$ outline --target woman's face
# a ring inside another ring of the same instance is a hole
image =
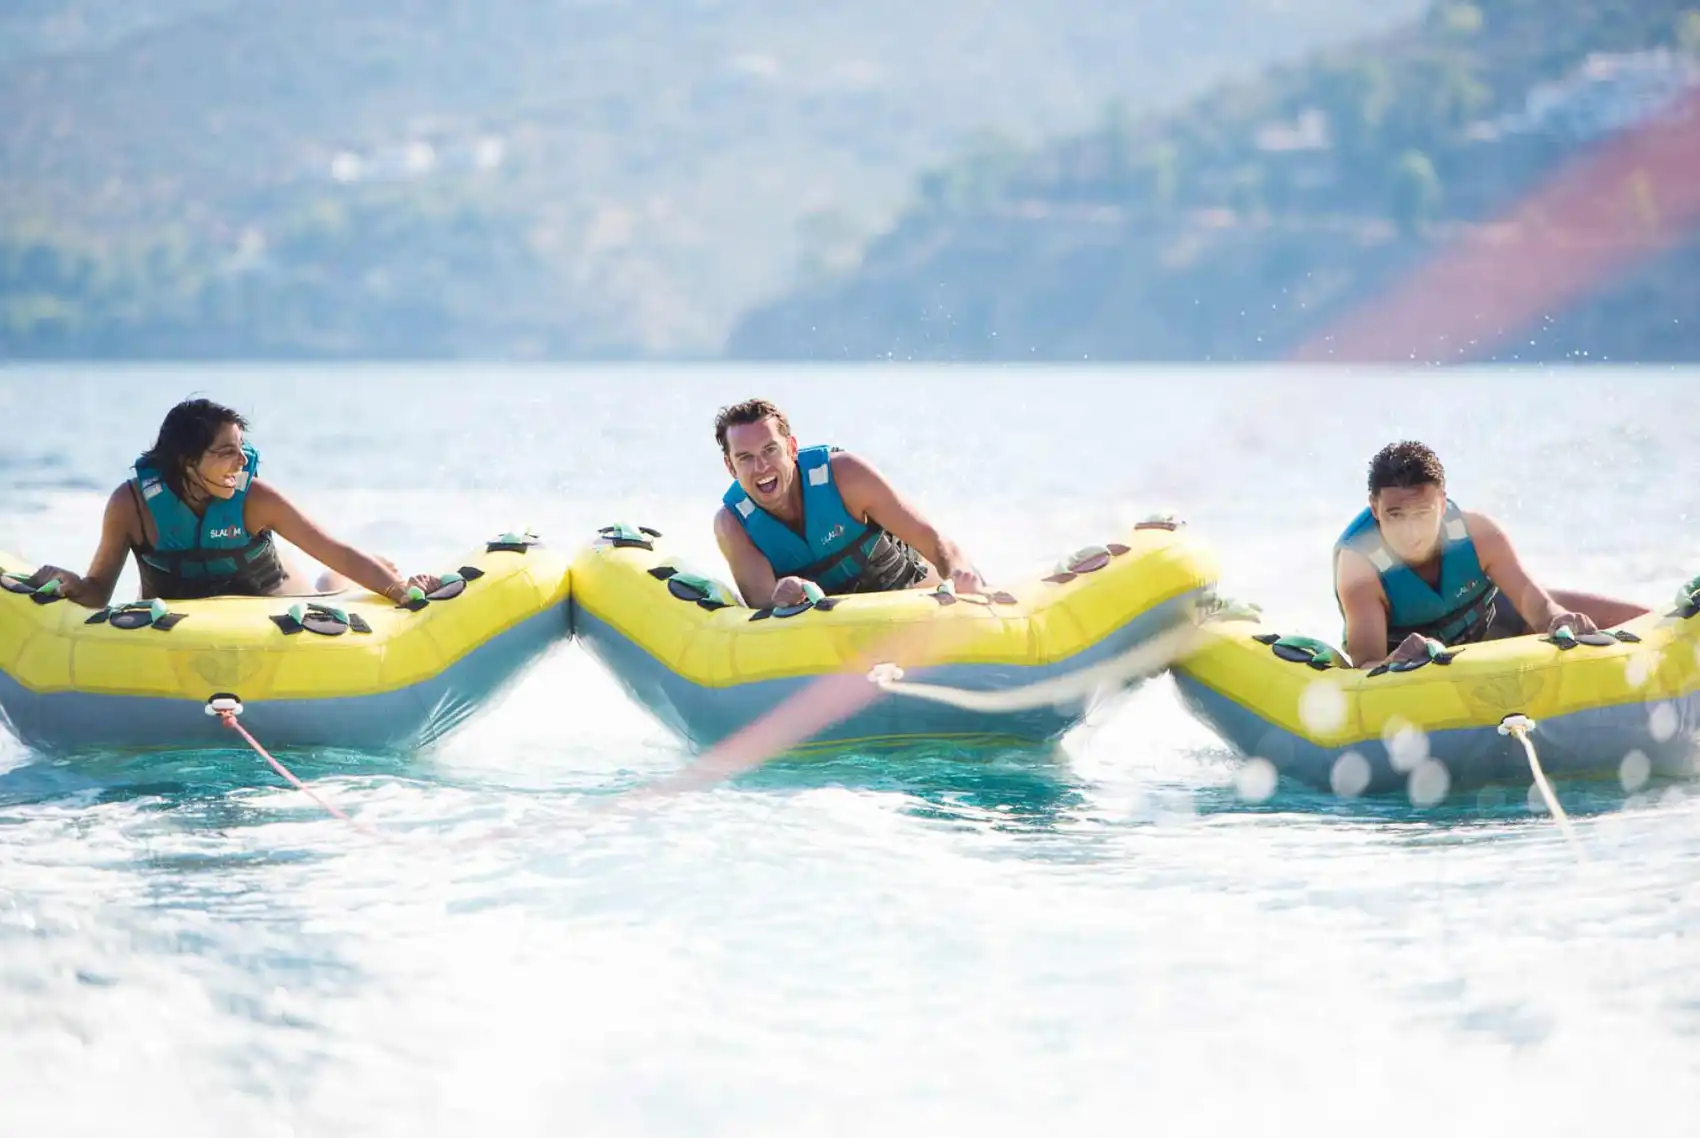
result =
[[[240,477],[246,465],[246,456],[242,450],[243,435],[240,427],[231,422],[221,426],[207,450],[187,467],[188,481],[213,497],[228,499],[234,497],[239,487]]]

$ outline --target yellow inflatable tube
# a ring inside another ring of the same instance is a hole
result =
[[[1545,772],[1554,776],[1618,777],[1635,786],[1654,774],[1685,776],[1693,773],[1700,728],[1700,590],[1692,583],[1672,609],[1643,616],[1608,632],[1576,638],[1531,635],[1457,647],[1416,665],[1366,671],[1346,668],[1337,650],[1315,639],[1282,635],[1244,607],[1231,607],[1205,623],[1202,646],[1175,666],[1176,684],[1189,709],[1243,755],[1270,761],[1281,776],[1346,795],[1405,789],[1418,777],[1428,790],[1533,780],[1522,744],[1500,728],[1518,715],[1534,722],[1530,736]]]
[[[44,752],[178,748],[229,744],[232,736],[202,710],[215,694],[235,695],[245,707],[241,721],[271,747],[336,746],[362,750],[405,751],[429,744],[463,721],[555,643],[570,635],[568,560],[528,535],[506,534],[483,544],[458,563],[441,590],[404,607],[365,591],[303,598],[218,597],[204,600],[119,604],[98,612],[29,588],[21,579],[31,563],[0,551],[0,719],[25,745]]]
[[[1107,544],[1080,550],[1047,576],[982,598],[926,589],[832,597],[786,609],[750,609],[723,583],[680,563],[655,530],[613,525],[578,555],[573,564],[575,631],[581,645],[606,664],[633,697],[690,746],[709,747],[763,718],[824,675],[865,675],[877,663],[897,664],[911,681],[994,693],[1068,676],[1130,650],[1191,617],[1195,602],[1216,579],[1214,557],[1167,520],[1145,524]],[[973,744],[1034,744],[1052,741],[1083,719],[1089,697],[1083,694],[1042,707],[995,712],[868,692],[869,698],[844,717],[814,727],[792,747],[903,744],[924,739]]]

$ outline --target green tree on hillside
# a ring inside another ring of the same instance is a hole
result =
[[[1378,138],[1383,153],[1396,153],[1411,149],[1427,151],[1445,148],[1456,141],[1468,125],[1476,120],[1489,105],[1491,92],[1477,77],[1475,58],[1459,51],[1414,60],[1401,78],[1399,96],[1389,109]]]
[[[1388,68],[1379,60],[1370,59],[1335,65],[1325,68],[1315,81],[1319,99],[1329,119],[1336,145],[1346,159],[1355,160],[1368,156],[1377,149],[1380,132],[1394,97],[1394,85]]]
[[[1444,132],[1460,132],[1478,118],[1488,107],[1491,97],[1490,89],[1477,76],[1475,59],[1463,56],[1454,56],[1437,63],[1432,73],[1432,86],[1429,101],[1435,127]]]
[[[1161,142],[1149,148],[1144,155],[1143,164],[1148,176],[1151,199],[1157,210],[1163,214],[1173,210],[1178,200],[1180,172],[1180,156],[1178,148],[1171,142]]]
[[[860,258],[861,246],[867,235],[854,216],[841,207],[827,207],[814,210],[805,215],[794,225],[799,247],[797,267],[798,276],[805,281],[817,281],[853,269]]]
[[[1134,187],[1133,136],[1132,119],[1124,99],[1115,99],[1106,106],[1101,130],[1106,162],[1106,180],[1113,197],[1122,198],[1129,196]]]
[[[1436,9],[1436,17],[1444,34],[1454,39],[1470,39],[1482,30],[1484,19],[1481,9],[1469,3],[1447,3]]]
[[[1443,198],[1441,183],[1430,158],[1419,150],[1407,150],[1395,161],[1392,180],[1392,215],[1401,232],[1410,235],[1417,233],[1437,215]]]
[[[1264,212],[1266,205],[1264,169],[1260,165],[1248,164],[1235,169],[1231,183],[1229,203],[1234,210],[1242,215],[1252,215]]]
[[[1679,49],[1694,58],[1700,59],[1700,9],[1691,9],[1684,12],[1679,18],[1677,22],[1675,39]]]
[[[934,214],[974,214],[986,212],[1004,197],[1012,179],[1024,163],[1025,154],[1015,141],[1000,133],[985,131],[974,139],[963,156],[950,164],[927,172],[919,180],[918,188],[923,207]]]

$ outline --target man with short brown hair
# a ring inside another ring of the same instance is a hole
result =
[[[942,535],[896,492],[868,462],[836,447],[820,446],[800,449],[784,413],[768,400],[754,399],[719,409],[714,432],[733,482],[714,518],[715,535],[746,604],[759,608],[802,603],[809,582],[828,595],[899,590],[948,580],[959,593],[981,593],[985,584],[957,544]]]

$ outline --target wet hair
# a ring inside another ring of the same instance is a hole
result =
[[[1414,488],[1428,485],[1445,486],[1445,474],[1443,466],[1434,451],[1424,444],[1408,440],[1390,444],[1377,453],[1371,461],[1368,473],[1368,489],[1372,497],[1382,490],[1390,488]]]
[[[731,427],[758,423],[768,418],[774,418],[782,435],[790,436],[790,426],[786,416],[773,402],[757,398],[720,408],[715,419],[715,437],[723,454],[728,453],[727,435]]]
[[[168,488],[180,498],[184,496],[183,468],[199,459],[211,447],[222,426],[233,424],[246,432],[248,424],[244,417],[232,409],[203,398],[182,401],[167,413],[153,447],[141,456],[141,460],[159,472]]]

